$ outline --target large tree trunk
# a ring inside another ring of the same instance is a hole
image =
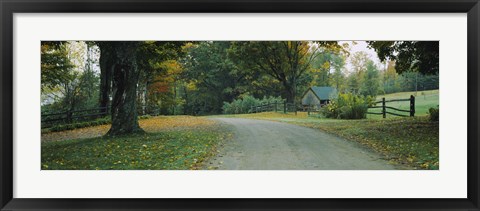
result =
[[[282,82],[286,96],[286,100],[288,103],[292,103],[293,104],[295,99],[295,95],[294,86],[293,86],[289,83],[286,81],[282,81]]]
[[[137,48],[140,42],[112,42],[112,49],[116,54],[115,64],[113,74],[113,81],[112,118],[112,125],[108,135],[120,135],[134,133],[143,131],[139,126],[138,122],[136,104],[137,85],[139,77],[139,70],[137,69],[136,56]]]
[[[111,89],[112,84],[112,75],[114,64],[114,57],[115,53],[111,47],[112,42],[99,42],[98,44],[100,51],[100,56],[99,60],[101,73],[100,74],[100,107],[102,107],[101,112],[107,111],[107,107],[109,106]]]

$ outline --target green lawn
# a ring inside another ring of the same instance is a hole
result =
[[[224,115],[227,117],[248,118],[279,121],[317,129],[357,142],[375,151],[391,162],[403,166],[408,169],[439,169],[439,126],[438,122],[430,122],[427,116],[417,117],[412,118],[408,117],[395,117],[384,119],[345,120],[320,118],[309,116],[304,112],[298,112],[297,117],[292,113],[286,114],[271,112],[264,112],[266,113],[231,115]]]
[[[390,94],[385,95],[377,96],[377,100],[381,101],[384,96],[386,100],[399,99],[406,99],[410,98],[410,94],[415,96],[415,116],[427,116],[429,108],[434,107],[436,108],[439,104],[439,90],[430,90],[428,91],[408,92],[402,92]],[[410,106],[408,101],[401,102],[387,102],[386,105],[392,107],[405,110],[409,110]],[[368,114],[366,118],[373,119],[378,119],[382,118],[382,115],[376,115]],[[401,112],[396,111],[391,109],[387,109],[387,111],[400,114],[409,115],[409,113]],[[370,112],[381,112],[382,108],[373,108],[368,110]],[[395,116],[387,114],[387,119]],[[380,102],[377,106],[381,106]]]
[[[191,126],[183,122],[190,119],[183,117],[172,117],[169,124],[174,125],[174,120],[185,126],[161,131],[162,132],[152,132],[139,135],[133,135],[113,138],[101,137],[85,139],[43,142],[41,156],[42,165],[42,170],[103,170],[107,169],[122,170],[126,169],[139,170],[155,169],[158,170],[166,169],[170,170],[185,169],[198,169],[202,167],[205,160],[216,153],[217,146],[230,136],[229,130],[219,124],[212,124],[213,121],[203,118],[199,118],[195,124]],[[160,118],[161,121],[166,118]]]

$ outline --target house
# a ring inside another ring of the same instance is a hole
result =
[[[319,108],[324,105],[330,102],[330,100],[335,99],[337,98],[338,94],[336,88],[332,87],[322,87],[312,86],[306,91],[302,97],[302,103],[303,107],[313,106],[315,108]]]

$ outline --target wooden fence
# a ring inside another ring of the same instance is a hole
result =
[[[415,98],[412,94],[409,99],[398,99],[386,100],[383,97],[381,101],[374,102],[374,106],[370,106],[369,108],[382,108],[382,112],[367,112],[367,114],[382,115],[385,119],[387,114],[404,117],[414,117],[415,113]],[[315,107],[311,106],[304,107],[303,109],[297,107],[292,103],[288,103],[285,101],[283,102],[277,102],[260,104],[260,105],[251,106],[249,113],[255,113],[266,112],[270,111],[287,113],[288,112],[306,111],[307,111],[308,115],[315,112],[318,113],[320,109],[315,109]],[[387,102],[400,102],[403,101],[409,101],[410,108],[408,110],[396,108],[389,106],[387,106]],[[387,109],[396,110],[394,111],[409,113],[405,114],[394,113],[387,110]],[[383,104],[380,106],[376,106],[379,103]]]
[[[386,119],[386,114],[388,114],[396,116],[406,117],[411,116],[409,117],[414,117],[415,113],[415,98],[412,94],[409,99],[399,99],[385,100],[385,98],[382,98],[382,101],[378,101],[374,103],[376,105],[374,106],[370,106],[369,108],[382,108],[382,112],[367,112],[367,114],[380,115],[382,115],[384,119],[385,117]],[[400,102],[403,101],[409,101],[410,108],[408,110],[396,108],[389,106],[386,105],[387,102]],[[405,114],[400,114],[387,111],[387,109],[391,109],[396,111],[398,112],[402,112],[409,113],[409,115]],[[379,103],[383,104],[380,106],[375,106]]]
[[[104,117],[110,114],[110,109],[107,107],[99,107],[97,108],[65,111],[56,113],[42,113],[41,116],[42,127],[51,125],[57,123],[69,124],[74,122],[92,120],[100,117]],[[400,99],[386,100],[383,97],[381,101],[374,102],[374,106],[370,106],[369,109],[374,108],[381,108],[382,112],[367,112],[367,114],[382,115],[385,119],[387,114],[405,117],[413,117],[415,114],[415,98],[412,94],[409,99]],[[275,101],[275,102],[266,103],[250,107],[249,113],[270,112],[268,111],[288,113],[288,112],[307,111],[309,116],[313,112],[319,112],[319,110],[309,106],[302,109],[292,103],[287,103],[286,101],[280,102]],[[387,105],[388,102],[400,102],[403,101],[410,101],[410,109],[408,110],[396,108]],[[386,109],[396,110],[394,111],[409,113],[409,115],[390,112]],[[382,106],[377,106],[380,102]]]
[[[75,121],[83,121],[90,120],[109,115],[109,108],[107,107],[99,107],[97,108],[88,109],[74,110],[70,110],[61,112],[53,113],[42,113],[41,116],[42,127],[50,125],[57,123],[60,123],[69,124]]]
[[[291,103],[287,103],[286,101],[282,102],[273,101],[275,102],[264,103],[259,105],[251,106],[249,113],[256,113],[272,111],[275,112],[281,112],[285,113],[290,112],[297,112],[298,109],[294,109],[296,108],[295,104]]]

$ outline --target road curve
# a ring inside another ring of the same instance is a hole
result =
[[[211,118],[229,125],[233,128],[234,134],[234,138],[223,146],[218,154],[207,162],[205,167],[209,169],[232,170],[392,170],[396,168],[389,164],[378,155],[364,149],[357,144],[323,132],[318,130],[285,123],[269,121],[237,118]]]

